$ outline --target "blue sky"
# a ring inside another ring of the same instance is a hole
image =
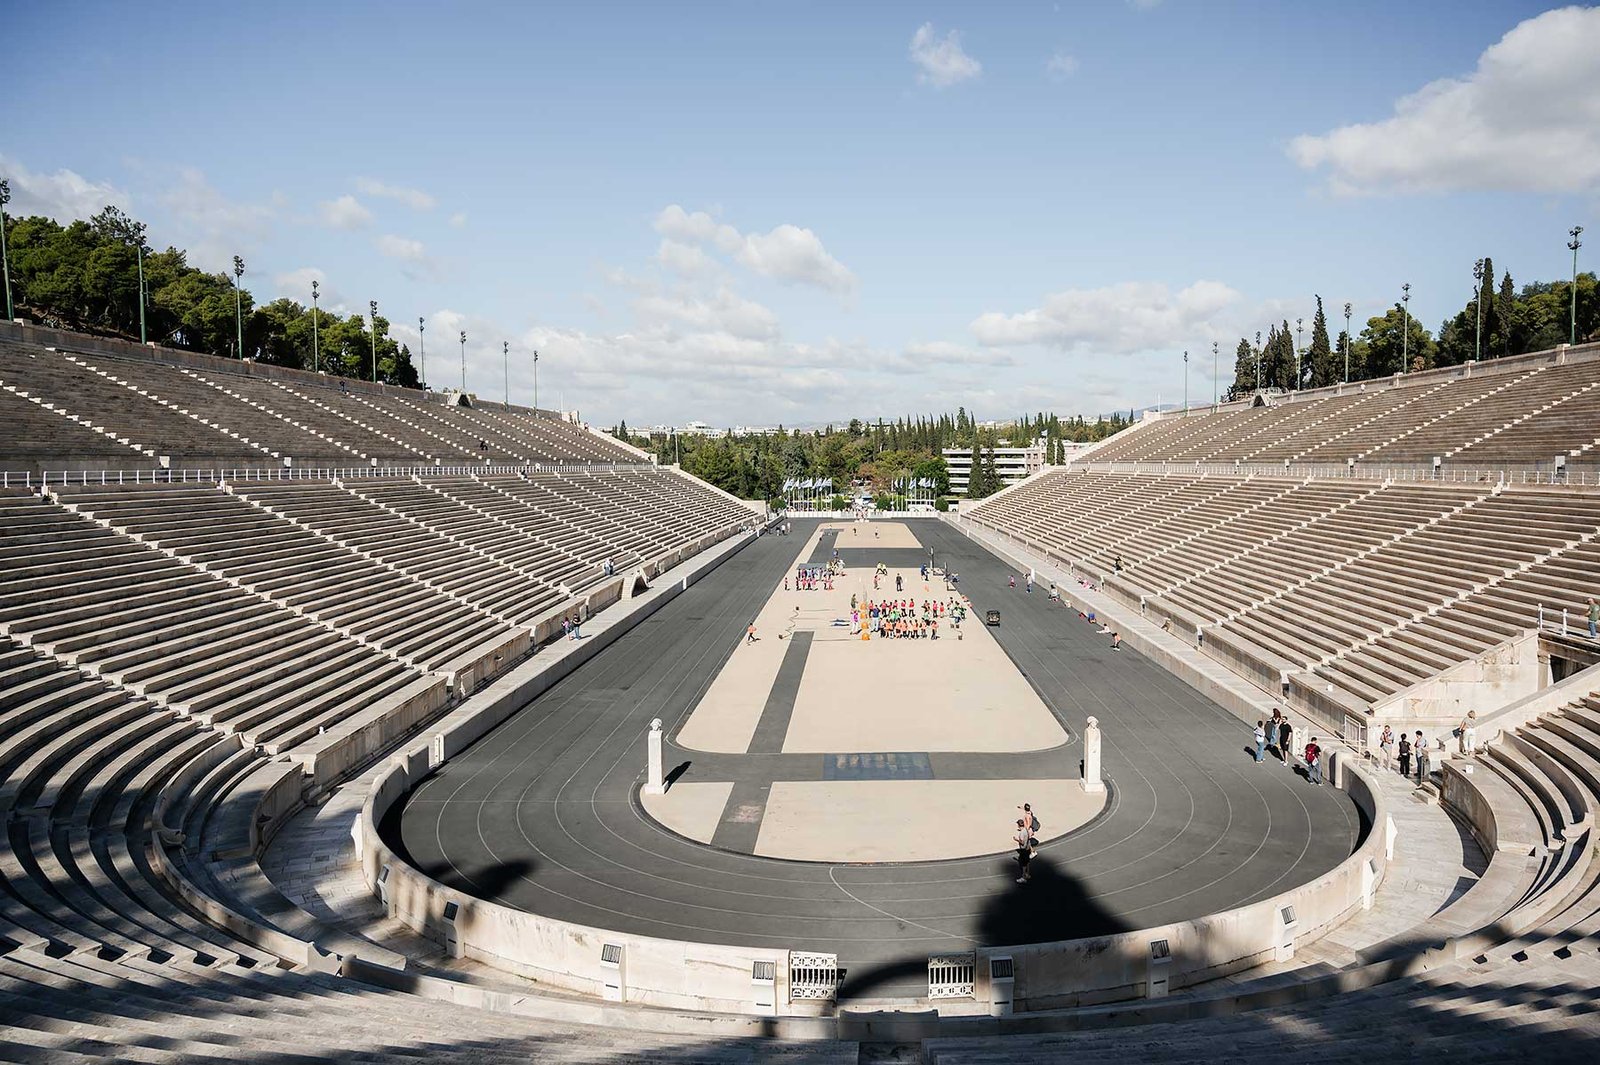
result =
[[[153,241],[190,248],[195,264],[215,269],[242,253],[256,298],[307,297],[312,276],[350,310],[375,299],[414,351],[416,318],[428,319],[429,377],[440,385],[460,380],[458,330],[468,331],[468,387],[499,398],[502,340],[513,345],[512,399],[531,401],[531,350],[540,350],[540,397],[601,422],[807,423],[966,406],[989,418],[1040,408],[1083,413],[1180,398],[1182,349],[1196,357],[1191,396],[1208,396],[1210,342],[1227,354],[1242,334],[1352,300],[1358,325],[1413,284],[1413,311],[1432,329],[1470,296],[1472,259],[1487,253],[1520,282],[1567,273],[1566,229],[1593,221],[1600,185],[1600,11],[1518,3],[1065,3],[958,4],[436,5],[15,5],[6,13],[9,103],[0,105],[0,162],[20,209],[71,217],[113,200],[150,223]]]

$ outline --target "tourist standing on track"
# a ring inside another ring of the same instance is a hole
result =
[[[1263,721],[1258,720],[1254,728],[1255,760],[1258,764],[1263,761],[1264,752],[1266,740],[1266,735]]]
[[[572,628],[570,618],[563,616],[563,625],[564,637],[569,640],[572,638]]]
[[[571,638],[574,640],[581,640],[581,619],[578,613],[574,612],[571,619]]]
[[[1280,709],[1274,706],[1266,727],[1266,740],[1268,747],[1281,751],[1279,747],[1280,737],[1280,731],[1283,719]]]
[[[1285,716],[1280,722],[1279,731],[1279,751],[1286,767],[1293,769],[1296,763],[1294,755],[1294,728]]]
[[[1031,878],[1030,867],[1036,845],[1036,841],[1023,818],[1016,821],[1016,833],[1013,839],[1017,849],[1017,856],[1020,872],[1016,882],[1020,884],[1028,882]]]
[[[1321,750],[1316,737],[1312,736],[1305,749],[1304,753],[1307,769],[1308,780],[1315,785],[1322,786]]]
[[[1383,729],[1378,745],[1381,756],[1383,766],[1385,770],[1392,770],[1395,747],[1395,737],[1390,726],[1386,724]]]

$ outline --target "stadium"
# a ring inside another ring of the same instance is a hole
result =
[[[7,311],[0,340],[0,1061],[869,1063],[1590,1060],[1600,1053],[1600,605],[1600,299],[1573,227],[1571,285],[1533,284],[1504,304],[1481,259],[1471,303],[1435,337],[1413,321],[1411,292],[1332,344],[1319,295],[1310,348],[1284,323],[1240,349],[1226,389],[1212,358],[1210,396],[1182,401],[1097,418],[851,420],[851,427],[628,430],[622,420],[725,394],[643,360],[617,337],[597,356],[579,330],[542,332],[550,406],[538,400],[538,351],[513,376],[511,340],[469,363],[466,317],[437,310],[407,333],[310,285],[310,301],[253,305],[237,255],[231,278],[146,247],[144,227],[112,204],[85,222],[1,213]],[[670,207],[656,218],[664,261],[690,245],[769,278],[811,231],[742,234]],[[978,79],[954,32],[935,48],[930,23],[911,38],[924,89]],[[769,329],[708,266],[690,265],[706,309],[735,307],[751,342]],[[731,411],[770,411],[757,359],[724,367]],[[1050,365],[995,356],[996,339],[970,366],[1048,387]],[[368,180],[362,195],[432,211],[431,201]],[[682,292],[624,278],[651,313]],[[964,455],[963,491],[951,493],[941,450]],[[577,402],[620,414],[611,430],[587,421]],[[447,368],[426,380],[425,329]],[[829,387],[786,366],[781,388]],[[823,291],[855,293],[825,270]]]

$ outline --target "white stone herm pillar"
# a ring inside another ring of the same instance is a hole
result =
[[[646,794],[659,795],[664,793],[662,757],[662,721],[657,717],[651,721],[647,742],[647,755],[648,759],[647,780],[644,790]]]
[[[1101,735],[1096,717],[1087,718],[1087,725],[1084,731],[1084,755],[1081,785],[1085,792],[1101,792],[1104,787],[1101,777]]]

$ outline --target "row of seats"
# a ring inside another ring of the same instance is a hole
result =
[[[447,405],[440,397],[405,389],[345,386],[310,373],[253,377],[250,366],[205,359],[201,368],[146,358],[119,358],[0,340],[0,414],[11,411],[27,431],[0,439],[0,467],[11,473],[71,469],[150,469],[161,455],[175,468],[259,468],[293,466],[315,469],[386,467],[592,463],[639,463],[640,455],[618,443],[557,416],[513,407]]]
[[[1366,382],[1337,393],[1326,391],[1286,396],[1262,405],[1241,404],[1168,415],[1119,435],[1094,450],[1096,462],[1214,463],[1280,465],[1286,462],[1342,466],[1348,463],[1406,466],[1429,465],[1437,457],[1452,466],[1482,469],[1525,468],[1550,469],[1559,455],[1573,468],[1594,466],[1600,459],[1600,361],[1587,355],[1559,363],[1479,366],[1473,374],[1389,384]]]
[[[983,503],[971,512],[972,520],[1022,539],[1042,552],[1103,576],[1105,588],[1210,641],[1228,644],[1247,660],[1240,663],[1266,686],[1274,689],[1284,675],[1308,670],[1363,708],[1537,625],[1540,608],[1578,610],[1595,589],[1600,496],[1572,489],[1223,475],[1115,473],[1068,470],[1054,472]]]

